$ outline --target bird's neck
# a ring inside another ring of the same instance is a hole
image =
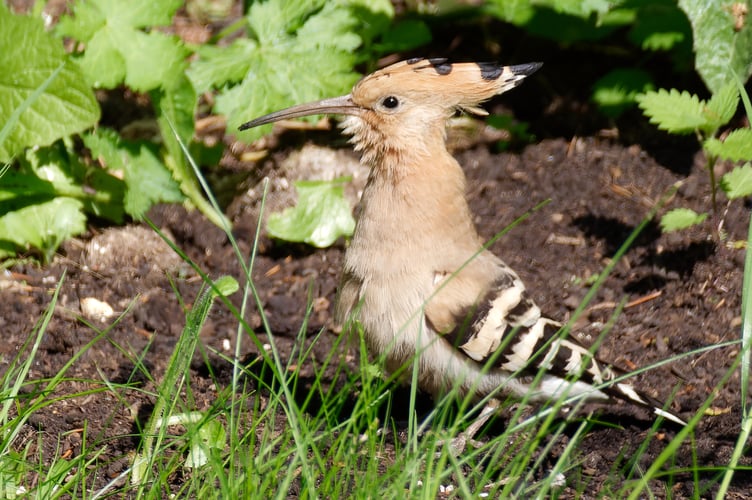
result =
[[[465,195],[465,176],[460,166],[448,152],[442,142],[437,149],[425,147],[391,155],[383,155],[377,164],[371,165],[371,173],[361,201],[361,210],[355,237],[362,237],[372,242],[376,239],[383,241],[421,242],[429,247],[446,244],[467,246],[477,249],[480,239],[475,229]]]

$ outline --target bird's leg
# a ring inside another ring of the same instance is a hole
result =
[[[498,409],[500,402],[496,399],[490,399],[476,419],[462,432],[456,437],[451,440],[450,447],[455,456],[459,455],[463,453],[468,443],[475,448],[480,448],[482,444],[473,439],[477,433],[489,419]]]

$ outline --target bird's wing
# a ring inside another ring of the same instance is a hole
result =
[[[491,274],[492,279],[481,280],[471,275],[438,273],[436,279],[437,292],[425,308],[426,319],[429,325],[457,349],[476,362],[483,364],[492,360],[494,366],[511,373],[535,374],[542,369],[548,374],[567,380],[575,379],[597,387],[623,374],[619,370],[600,361],[584,346],[572,338],[562,338],[557,335],[562,325],[542,315],[540,309],[530,297],[518,275],[503,263],[499,263]],[[639,392],[627,383],[619,382],[600,389],[606,395],[653,409],[658,414],[683,425],[681,419],[663,410],[659,402]],[[451,321],[447,316],[447,311],[451,311]]]
[[[445,339],[470,358],[479,363],[485,363],[495,355],[494,365],[509,372],[537,372],[542,366],[555,375],[568,378],[579,373],[583,362],[592,357],[585,347],[570,339],[555,340],[554,336],[560,329],[561,324],[542,316],[539,308],[529,296],[520,278],[507,266],[499,264],[481,280],[463,271],[457,274],[438,273],[435,282],[438,291],[426,307],[426,319],[433,329],[443,335]],[[588,363],[584,381],[598,383],[609,378],[597,363]]]

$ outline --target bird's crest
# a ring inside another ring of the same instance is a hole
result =
[[[359,94],[379,92],[389,89],[419,96],[423,102],[436,100],[448,107],[459,108],[475,114],[486,115],[485,111],[477,107],[478,104],[515,87],[525,78],[539,69],[543,63],[531,63],[512,66],[505,66],[490,62],[451,63],[446,58],[413,58],[390,65],[367,76],[357,83],[352,92],[354,99],[358,101]]]

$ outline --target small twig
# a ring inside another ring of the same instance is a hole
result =
[[[641,297],[629,302],[625,305],[625,309],[633,307],[655,299],[662,295],[662,290],[657,291],[652,293]]]
[[[660,290],[638,298],[627,303],[624,307],[625,309],[637,306],[649,301],[657,298],[663,294]],[[607,301],[594,305],[587,310],[590,312],[605,309],[611,309],[616,308],[618,304],[612,301]]]

